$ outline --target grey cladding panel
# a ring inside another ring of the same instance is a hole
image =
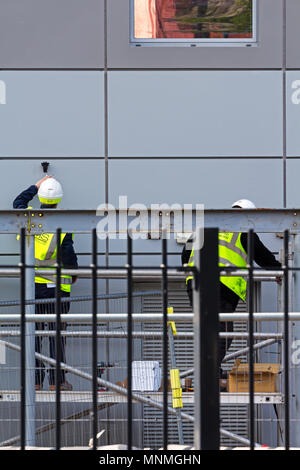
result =
[[[110,71],[108,84],[109,96],[109,155],[113,157],[179,156],[282,156],[282,74],[278,71],[133,71]]]
[[[104,84],[103,72],[78,71],[0,71],[0,103],[6,98],[6,104],[0,104],[0,156],[7,157],[98,157],[104,155]]]
[[[298,46],[300,39],[299,21],[300,13],[300,4],[299,0],[289,0],[286,2],[287,6],[287,68],[300,68],[300,50]]]
[[[283,13],[282,0],[257,0],[258,8],[258,42],[256,47],[153,47],[137,47],[130,45],[129,40],[130,35],[129,28],[129,0],[110,0],[108,4],[108,66],[115,68],[148,68],[159,67],[166,68],[170,67],[183,68],[187,67],[192,68],[276,68],[282,67],[282,19]]]
[[[287,97],[287,156],[300,156],[300,71],[287,71],[287,81],[286,85]]]
[[[283,195],[283,189],[282,160],[268,159],[227,159],[179,160],[165,159],[153,161],[149,160],[131,159],[133,160],[110,160],[109,183],[110,192],[108,201],[117,207],[119,203],[118,199],[119,195],[127,195],[129,206],[134,203],[142,203],[148,206],[155,203],[204,204],[206,208],[223,208],[230,207],[233,202],[241,198],[246,198],[254,201],[257,207],[282,207]]]
[[[287,206],[291,208],[296,208],[300,207],[300,194],[299,181],[300,163],[300,159],[288,159],[287,162]]]
[[[98,205],[104,202],[105,172],[103,160],[92,160],[88,161],[78,160],[49,160],[50,165],[47,173],[57,178],[63,186],[64,196],[59,206],[63,209],[96,209]],[[9,161],[3,159],[0,163],[1,184],[0,195],[0,209],[12,209],[13,200],[22,191],[35,183],[44,176],[41,165],[39,160],[27,160],[23,161],[17,160]],[[36,196],[30,205],[35,208],[39,208],[39,200]]]
[[[0,68],[96,68],[104,66],[104,0],[0,0],[0,8],[1,12],[0,19]]]

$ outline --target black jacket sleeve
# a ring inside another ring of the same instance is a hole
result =
[[[189,260],[191,252],[191,250],[187,250],[185,245],[184,247],[181,254],[181,259],[182,265],[187,264]]]
[[[37,187],[34,185],[32,185],[17,196],[13,202],[13,208],[16,209],[26,209],[28,206],[28,204],[33,198],[37,193],[38,191]]]
[[[254,261],[261,267],[266,269],[279,268],[281,267],[281,262],[277,261],[275,257],[261,241],[256,233],[254,233]],[[191,254],[191,250],[184,246],[181,256],[182,265],[188,263]],[[241,238],[241,243],[247,253],[248,246],[248,237],[247,233],[242,233]]]
[[[274,255],[269,251],[261,241],[256,233],[254,233],[254,261],[261,267],[265,269],[280,268],[282,264],[278,261],[277,261]],[[248,252],[247,248],[248,248],[248,233],[242,233],[241,238],[241,242],[246,252]]]
[[[65,269],[76,269],[78,268],[78,264],[77,257],[75,253],[73,242],[73,238],[71,233],[67,233],[63,241],[61,246],[62,248],[62,263]]]

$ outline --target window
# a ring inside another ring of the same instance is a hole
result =
[[[200,43],[248,43],[256,41],[256,0],[131,0],[131,42],[139,44],[143,43],[158,44],[175,42],[193,44]]]

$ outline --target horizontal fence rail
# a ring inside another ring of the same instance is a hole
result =
[[[143,268],[138,269],[136,268],[132,270],[132,278],[135,280],[146,280],[148,281],[160,279],[164,276],[161,271],[151,267],[147,269]],[[97,278],[102,279],[127,279],[127,270],[118,268],[97,269],[96,274]],[[254,280],[267,280],[274,281],[278,277],[282,277],[283,273],[282,270],[275,271],[255,270],[253,272]],[[75,276],[85,279],[90,279],[94,273],[89,266],[84,269],[61,269],[61,274]],[[0,268],[0,277],[20,277],[21,268],[19,269],[7,267],[7,268]],[[185,280],[186,276],[186,272],[179,272],[178,269],[169,269],[167,272],[168,279]],[[224,270],[220,272],[220,276],[242,276],[246,278],[250,276],[244,271],[230,268],[230,271]],[[48,271],[49,275],[56,275],[56,269],[49,269]],[[43,269],[35,269],[36,274],[43,274]],[[179,271],[183,271],[182,267]],[[189,272],[189,269],[184,270]]]
[[[128,313],[112,313],[110,314],[97,314],[97,323],[122,322],[126,322],[128,318]],[[88,323],[92,322],[93,316],[92,314],[62,314],[61,316],[62,322],[73,323]],[[275,312],[265,313],[253,312],[253,321],[283,321],[285,313]],[[163,322],[163,314],[136,313],[132,315],[132,321],[141,322]],[[219,322],[238,321],[247,321],[249,317],[249,313],[219,313]],[[171,315],[167,315],[167,321],[174,321],[183,323],[188,322],[193,322],[194,314],[188,313],[175,313]],[[55,322],[56,318],[56,314],[47,314],[47,318],[42,314],[29,314],[25,316],[27,322],[37,322],[42,321]],[[0,321],[3,322],[19,323],[21,318],[20,314],[11,314],[0,314]],[[289,321],[300,321],[300,312],[289,312],[288,317]]]

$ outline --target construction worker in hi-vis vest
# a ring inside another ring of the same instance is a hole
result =
[[[228,266],[237,267],[242,269],[247,266],[247,253],[248,233],[219,232],[219,240],[218,244],[219,258],[219,266]],[[234,276],[230,277],[220,276],[220,282],[219,291],[220,295],[219,304],[219,311],[225,313],[231,313],[235,311],[239,301],[246,302],[247,284],[247,279],[240,276]],[[279,269],[281,265],[274,256],[263,244],[260,240],[257,234],[254,233],[254,261],[260,266],[266,269]],[[221,368],[222,359],[225,355],[226,351],[230,346],[232,339],[220,340],[219,357],[219,361],[221,381],[221,388],[223,391],[226,381],[226,377]],[[191,237],[182,253],[182,264],[187,264],[194,267],[194,250]],[[242,199],[232,204],[232,208],[245,209],[255,209],[255,205],[250,201],[246,199]],[[192,292],[192,285],[193,275],[188,274],[186,278],[187,291],[190,301],[191,306],[193,305]],[[233,322],[220,322],[220,331],[233,331]]]
[[[238,267],[242,269],[247,266],[247,254],[241,243],[241,233],[219,232],[219,266],[227,266]],[[244,278],[239,276],[229,277],[221,276],[220,281],[231,290],[240,298],[244,301],[246,300],[247,282]],[[193,267],[194,265],[194,248],[192,248],[188,264],[188,266]],[[188,275],[186,278],[186,283],[193,279],[193,275]]]
[[[56,234],[47,233],[43,233],[35,236],[35,269],[45,270],[45,274],[35,274],[35,299],[45,298],[50,299],[55,299],[56,295],[56,275],[49,274],[47,271],[55,266],[56,261],[57,247],[57,239]],[[41,204],[40,207],[46,209],[55,209],[63,196],[63,192],[60,183],[51,176],[47,175],[35,184],[31,186],[16,197],[13,204],[13,208],[29,208],[28,204],[37,193]],[[67,233],[62,233],[60,242],[62,255],[62,264],[64,268],[74,269],[78,268],[77,257],[74,250],[73,241],[73,234]],[[40,360],[36,360],[35,384],[36,390],[42,390],[46,369],[49,369],[49,382],[50,390],[55,390],[56,386],[55,368],[47,366]],[[61,295],[64,298],[70,296],[71,288],[72,284],[76,281],[76,276],[62,274],[60,283]],[[36,304],[35,311],[38,314],[55,313],[55,302],[40,304]],[[65,371],[61,369],[60,390],[72,390],[72,385],[66,381],[65,375]],[[56,354],[55,337],[49,336],[50,352],[50,357],[56,359]],[[61,360],[65,363],[65,349],[66,343],[65,338],[61,337]],[[42,346],[42,337],[36,335],[36,352],[41,352]],[[70,306],[69,301],[62,301],[62,313],[68,313]],[[36,323],[36,329],[44,329],[44,323]],[[50,322],[49,329],[56,330],[55,322]]]

